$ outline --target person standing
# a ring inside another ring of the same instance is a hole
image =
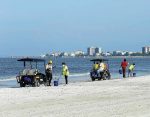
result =
[[[99,69],[97,71],[98,74],[100,75],[101,79],[103,78],[105,66],[104,62],[101,60],[99,64]]]
[[[69,73],[68,66],[66,65],[67,64],[63,62],[62,65],[62,75],[63,75],[65,79],[65,83],[68,84],[68,79]]]
[[[126,68],[128,65],[128,63],[126,59],[124,59],[121,64],[122,69],[123,73],[123,78],[126,78]]]
[[[48,80],[48,86],[51,86],[52,74],[53,65],[52,67],[52,61],[50,60],[46,66],[46,72],[45,70],[46,74],[47,79],[45,80],[47,80],[46,83]]]

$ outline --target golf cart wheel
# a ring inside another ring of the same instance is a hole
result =
[[[101,80],[101,78],[98,78],[98,80]]]
[[[105,75],[104,75],[102,79],[105,80],[107,79]]]
[[[20,87],[25,87],[25,84],[21,82],[20,83]]]
[[[92,81],[95,81],[95,78],[92,77],[92,79],[91,77]]]
[[[110,80],[111,78],[111,76],[108,76],[107,79]]]

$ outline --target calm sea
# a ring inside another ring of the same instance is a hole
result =
[[[61,64],[62,62],[66,62],[69,68],[70,74],[70,81],[88,81],[90,80],[89,73],[92,67],[92,62],[90,62],[90,58],[52,58],[53,62],[53,63],[56,67],[54,69],[54,77],[60,77],[61,73]],[[23,68],[23,64],[22,62],[18,62],[17,59],[13,58],[0,58],[0,81],[7,81],[15,79],[15,77]],[[129,58],[127,59],[129,63],[135,63],[136,65],[135,71],[137,75],[138,76],[149,75],[150,73],[150,58]],[[119,67],[120,69],[120,64],[122,60],[121,58],[108,58],[109,60],[109,66],[112,77],[113,78],[122,78],[122,76],[118,73]],[[43,64],[40,63],[38,66],[39,66],[40,71],[44,73],[44,69]],[[46,59],[46,63],[48,60],[50,59]]]

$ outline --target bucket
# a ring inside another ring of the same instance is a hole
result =
[[[136,77],[136,73],[133,73],[133,77]]]
[[[122,74],[122,69],[119,69],[119,74]]]
[[[58,81],[54,81],[54,86],[58,86]]]

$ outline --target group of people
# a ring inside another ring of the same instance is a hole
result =
[[[133,63],[129,65],[129,63],[127,62],[127,60],[125,59],[121,62],[121,68],[122,68],[123,78],[126,78],[126,69],[127,69],[127,67],[128,67],[128,77],[132,77],[134,74],[133,72],[135,68],[135,63]],[[129,66],[129,67],[128,66]]]
[[[93,67],[93,71],[94,70],[96,74],[101,76],[102,79],[104,72],[108,70],[106,63],[105,63],[101,61],[94,63]]]
[[[129,64],[125,58],[121,63],[121,70],[120,68],[122,75],[123,73],[123,78],[126,78],[126,72],[128,72],[128,77],[132,77],[136,74],[134,73],[135,67],[135,63]],[[107,72],[108,70],[108,74],[109,73],[108,69],[107,64],[102,61],[98,61],[100,62],[95,62],[93,65],[93,72],[94,70],[96,75],[97,74],[101,76],[102,77],[105,71]]]
[[[125,58],[121,63],[122,72],[123,76],[123,78],[126,78],[126,70],[128,66],[128,77],[132,77],[133,76],[133,72],[135,68],[135,63],[129,65],[129,64]],[[108,69],[106,64],[101,61],[99,62],[94,63],[93,68],[93,69],[96,73],[97,74],[98,74],[102,77],[104,73],[104,71],[108,71],[106,70]],[[51,86],[51,82],[53,77],[53,69],[54,67],[51,59],[46,66],[45,70],[47,81],[48,79],[48,85]],[[62,75],[63,75],[65,79],[65,83],[68,84],[68,81],[69,71],[68,67],[64,61],[62,64]]]
[[[46,77],[48,82],[48,86],[51,86],[51,82],[53,77],[53,69],[54,67],[51,59],[48,63],[47,65],[46,63],[45,74],[46,72]],[[68,67],[64,61],[62,64],[62,75],[63,75],[65,79],[65,83],[68,84],[68,81],[69,71]]]

